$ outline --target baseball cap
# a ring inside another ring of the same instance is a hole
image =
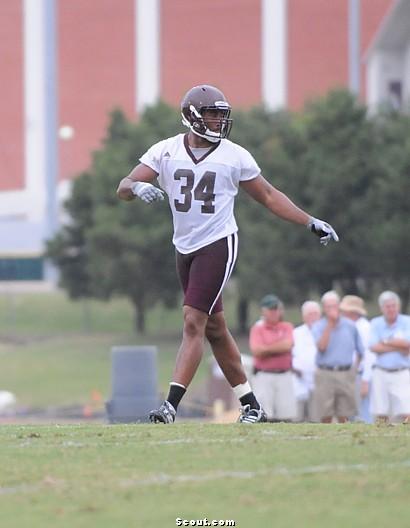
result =
[[[367,316],[367,312],[365,308],[363,299],[357,296],[353,295],[346,295],[342,300],[340,305],[340,309],[344,311],[357,313],[363,316]]]
[[[262,298],[260,302],[260,306],[266,308],[271,309],[275,309],[281,306],[281,301],[276,295],[272,294],[268,294]]]

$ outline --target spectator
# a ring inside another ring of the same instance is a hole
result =
[[[324,313],[324,317],[315,323],[312,328],[313,335],[318,348],[317,361],[316,361],[318,369],[315,376],[315,394],[314,398],[320,419],[324,423],[330,423],[335,416],[341,424],[346,422],[349,416],[356,416],[357,408],[355,394],[355,379],[356,369],[354,363],[355,353],[361,359],[364,354],[364,348],[358,331],[354,323],[340,314],[340,296],[334,291],[328,291],[323,295],[321,300]]]
[[[401,304],[399,296],[391,291],[384,291],[379,297],[379,305],[382,315],[371,320],[370,348],[376,355],[372,379],[372,384],[370,396],[370,410],[379,420],[386,421],[391,417],[397,416],[408,422],[410,415],[410,362],[409,358],[410,348],[410,317],[400,313]]]
[[[292,351],[292,358],[294,390],[297,403],[297,422],[310,421],[315,421],[315,414],[313,410],[313,402],[312,398],[314,383],[314,373],[316,369],[316,360],[317,348],[311,332],[311,328],[313,324],[321,318],[321,308],[318,302],[312,301],[306,301],[301,308],[301,312],[303,324],[294,329],[294,345]]]
[[[291,352],[293,344],[293,324],[283,321],[284,306],[280,299],[274,295],[266,295],[261,301],[261,319],[252,326],[250,333],[250,349],[254,358],[254,377],[253,386],[255,394],[265,411],[270,421],[290,421],[296,419],[296,400],[294,395],[292,375],[292,361]]]
[[[373,421],[369,406],[370,400],[369,395],[369,391],[372,369],[374,363],[376,358],[374,353],[370,351],[369,347],[370,329],[370,323],[366,317],[367,313],[363,299],[354,295],[346,295],[342,300],[340,307],[342,314],[354,322],[358,330],[364,346],[364,358],[359,364],[357,384],[357,390],[359,413],[359,419],[367,423],[372,423]]]

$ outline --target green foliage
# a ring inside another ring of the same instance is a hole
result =
[[[289,301],[301,302],[309,296],[316,296],[333,287],[338,287],[344,293],[359,293],[369,298],[375,285],[398,290],[406,307],[410,295],[408,275],[410,226],[408,216],[405,212],[408,208],[410,156],[410,117],[391,114],[382,118],[369,118],[366,107],[345,91],[333,91],[324,98],[311,102],[300,114],[272,113],[260,109],[242,116],[239,125],[248,128],[248,143],[243,145],[251,150],[261,167],[264,176],[310,214],[326,220],[335,227],[340,236],[341,242],[324,248],[307,231],[273,218],[265,211],[245,197],[239,200],[238,214],[241,232],[241,254],[238,269],[241,297],[254,300],[268,291],[274,291]],[[263,141],[258,134],[258,123],[264,136]]]
[[[74,182],[72,195],[65,205],[71,220],[48,245],[48,255],[60,269],[62,286],[67,289],[72,298],[93,297],[109,299],[113,294],[120,294],[130,298],[136,310],[136,327],[143,333],[146,309],[160,299],[168,306],[175,304],[178,288],[174,268],[174,253],[171,245],[172,225],[169,212],[165,203],[151,207],[141,202],[129,203],[121,202],[116,195],[116,190],[121,179],[128,174],[151,144],[177,132],[178,117],[175,111],[161,102],[155,107],[147,110],[137,125],[129,121],[120,110],[113,111],[103,147],[94,153],[92,165],[87,173],[81,174]]]
[[[271,112],[262,107],[235,112],[232,139],[246,148],[254,155],[266,179],[289,196],[295,203],[313,215],[331,223],[340,235],[340,243],[322,247],[317,238],[302,227],[291,225],[274,217],[243,193],[238,196],[236,211],[240,232],[240,254],[236,271],[242,317],[246,317],[248,303],[257,300],[267,292],[275,292],[288,302],[300,303],[307,298],[318,296],[328,289],[336,287],[343,293],[359,293],[366,297],[372,296],[376,287],[394,289],[402,296],[405,309],[410,297],[410,282],[408,278],[410,223],[408,212],[408,197],[410,193],[410,117],[392,113],[369,117],[366,107],[346,91],[338,90],[310,103],[299,113]],[[165,203],[150,207],[142,203],[128,204],[117,199],[115,192],[119,182],[138,161],[138,157],[154,143],[178,132],[179,113],[163,102],[145,112],[137,124],[128,120],[120,110],[113,111],[103,147],[94,154],[92,166],[74,182],[72,196],[65,205],[72,221],[49,243],[48,254],[61,270],[61,282],[73,298],[94,296],[106,299],[116,293],[127,296],[136,308],[138,328],[143,329],[145,309],[160,300],[171,306],[175,301],[179,285],[175,278],[170,214]]]
[[[93,222],[92,208],[93,202],[93,179],[90,173],[84,172],[74,181],[71,196],[65,203],[65,207],[71,219],[71,223],[64,227],[47,245],[47,254],[59,269],[61,286],[68,291],[71,298],[75,299],[92,296],[91,275],[87,265],[88,261],[88,253],[86,239],[86,230],[92,226]]]
[[[382,169],[382,176],[375,181],[371,191],[369,210],[374,228],[374,235],[372,239],[372,258],[369,264],[374,275],[379,276],[382,269],[381,279],[384,286],[390,289],[396,289],[402,299],[404,307],[408,305],[410,298],[409,264],[410,260],[410,225],[409,206],[410,186],[410,120],[408,116],[392,113],[375,118],[379,145],[378,160]]]

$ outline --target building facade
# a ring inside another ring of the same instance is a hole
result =
[[[399,0],[392,7],[384,18],[365,56],[367,67],[366,89],[367,93],[367,101],[373,112],[381,105],[388,105],[397,110],[409,110],[410,106],[410,3],[406,0]]]
[[[0,139],[0,280],[25,276],[24,260],[31,259],[35,264],[31,278],[41,278],[43,273],[41,258],[45,239],[55,230],[59,215],[57,204],[69,193],[69,181],[89,166],[93,150],[99,147],[104,136],[110,110],[120,106],[130,118],[137,118],[142,109],[160,98],[177,106],[188,87],[201,83],[215,84],[226,93],[233,107],[249,107],[262,102],[269,108],[301,108],[307,100],[338,86],[348,86],[351,81],[351,27],[353,10],[358,9],[359,57],[369,48],[395,0],[34,0],[0,1],[0,32],[2,42],[0,114],[2,118]],[[366,84],[365,66],[358,58],[359,96],[373,100],[375,91]]]

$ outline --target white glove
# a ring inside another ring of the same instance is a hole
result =
[[[164,194],[162,190],[149,183],[143,182],[136,182],[132,185],[131,189],[134,195],[138,196],[140,199],[149,204],[153,202],[158,201],[164,200]]]
[[[317,219],[311,216],[306,226],[312,232],[317,235],[320,239],[320,243],[326,246],[332,239],[337,242],[339,238],[337,234],[331,225],[321,220]]]

